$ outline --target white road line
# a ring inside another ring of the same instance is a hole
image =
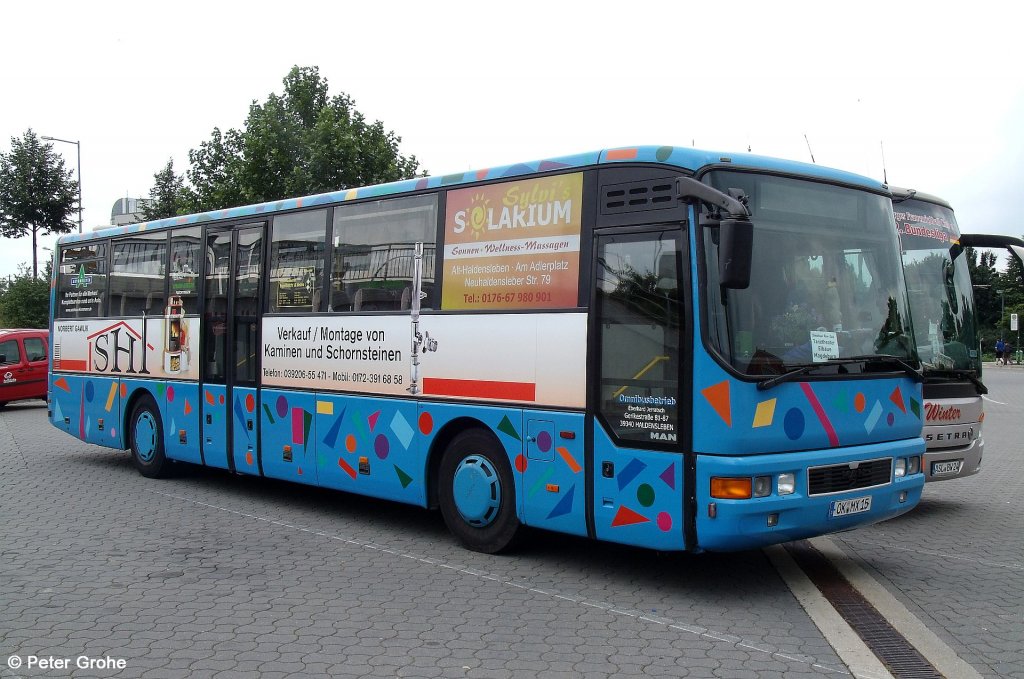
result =
[[[852,673],[858,677],[873,677],[888,679],[894,679],[886,668],[799,567],[789,553],[780,545],[773,545],[763,550],[802,607]]]
[[[816,549],[828,558],[840,572],[879,612],[896,629],[944,676],[966,679],[982,679],[982,675],[959,656],[862,567],[852,559],[833,541],[825,536],[809,540]]]

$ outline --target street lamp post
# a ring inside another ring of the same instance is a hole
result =
[[[1003,290],[997,290],[995,291],[999,296],[1000,294],[1001,302],[1000,331],[1000,337],[1002,337],[1002,323],[1004,322],[1005,314],[1005,295]]]
[[[78,231],[82,234],[82,212],[81,189],[81,169],[80,146],[80,142],[68,140],[47,136],[42,136],[41,139],[46,140],[72,144],[76,145],[77,151],[77,172],[78,194],[78,211],[79,215],[78,222]]]

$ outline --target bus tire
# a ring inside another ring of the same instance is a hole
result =
[[[131,415],[127,432],[134,465],[143,476],[150,478],[163,478],[169,475],[171,463],[165,456],[161,418],[155,401],[147,395],[142,397],[136,404]]]
[[[470,429],[455,436],[445,450],[440,464],[438,498],[442,516],[451,533],[468,549],[493,555],[513,546],[521,525],[517,517],[514,478],[504,450],[490,433],[479,429]]]

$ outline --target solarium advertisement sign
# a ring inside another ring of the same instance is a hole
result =
[[[442,308],[464,310],[503,310],[577,307],[578,293],[582,194],[583,175],[575,173],[448,191],[446,206]]]

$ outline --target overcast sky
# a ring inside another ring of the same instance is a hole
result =
[[[1012,209],[1024,185],[1024,39],[1012,15],[983,3],[589,2],[303,2],[54,2],[40,0],[3,5],[4,35],[0,43],[0,152],[30,127],[38,134],[80,141],[85,229],[109,223],[113,203],[122,196],[147,197],[155,173],[171,158],[179,175],[188,168],[188,151],[208,138],[213,128],[242,127],[250,103],[282,90],[282,79],[293,65],[318,66],[333,94],[348,92],[361,112],[402,136],[402,153],[416,155],[424,169],[435,175],[631,144],[688,145],[723,151],[745,151],[809,161],[808,140],[817,163],[883,179],[882,147],[889,182],[939,195],[953,204],[962,230],[1020,235],[1024,230]],[[30,263],[31,238],[0,242],[0,276],[15,272],[19,263]],[[76,168],[75,145],[57,144],[72,171]]]

